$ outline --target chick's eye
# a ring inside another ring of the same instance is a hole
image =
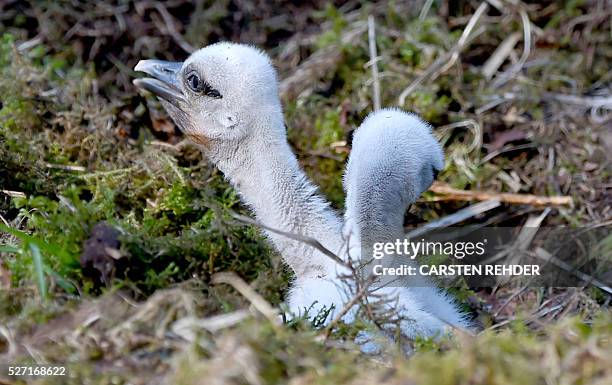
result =
[[[201,92],[203,88],[203,84],[196,72],[193,72],[188,75],[187,79],[187,83],[191,90],[195,92]]]
[[[197,72],[193,71],[187,75],[186,82],[188,86],[193,92],[205,95],[209,97],[217,99],[223,98],[219,91],[211,87],[208,83],[201,79]]]

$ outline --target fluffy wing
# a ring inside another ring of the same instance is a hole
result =
[[[347,199],[345,215],[344,236],[348,239],[351,256],[361,256],[362,250],[371,250],[370,246],[375,242],[387,242],[404,236],[403,219],[406,210],[432,183],[437,174],[444,166],[444,156],[440,145],[432,134],[430,125],[415,115],[395,109],[383,109],[369,115],[355,133],[352,150],[347,166],[344,181]],[[453,300],[430,283],[426,277],[416,276],[407,281],[396,282],[396,286],[407,285],[399,288],[398,312],[412,321],[402,325],[402,331],[408,335],[429,335],[441,331],[446,324],[469,329],[471,325],[457,308]],[[386,291],[393,287],[385,287]]]
[[[356,131],[344,179],[344,188],[346,192],[346,204],[344,233],[354,240],[368,238],[372,241],[377,239],[393,237],[403,232],[403,220],[406,209],[430,186],[438,172],[444,165],[444,157],[441,147],[432,134],[430,125],[415,115],[396,109],[383,109],[370,114]]]

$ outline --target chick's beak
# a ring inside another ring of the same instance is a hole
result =
[[[143,72],[153,77],[138,78],[133,80],[133,84],[138,87],[146,90],[165,100],[180,109],[182,104],[186,103],[180,87],[179,73],[183,63],[181,62],[173,62],[158,60],[141,60],[134,68],[135,71]]]

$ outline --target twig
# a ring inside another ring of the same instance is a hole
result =
[[[450,52],[436,60],[425,72],[411,83],[400,95],[398,99],[398,106],[404,106],[407,96],[424,81],[431,77],[435,78],[434,74],[438,73],[442,73],[453,65],[459,57],[459,54],[467,44],[469,37],[481,16],[485,13],[489,6],[486,2],[482,2],[473,14],[457,43]]]
[[[335,68],[342,59],[342,52],[335,47],[329,47],[329,48],[318,51],[303,62],[287,77],[280,82],[279,87],[279,92],[282,98],[287,99],[292,99],[296,97],[303,91],[313,84],[317,80],[321,78],[327,73]]]
[[[136,167],[134,166],[133,166],[125,168],[106,171],[102,171],[90,173],[89,174],[79,175],[79,177],[84,179],[100,177],[106,177],[110,176],[119,175],[130,172],[136,169]]]
[[[539,216],[530,215],[517,237],[510,245],[494,255],[481,262],[482,265],[490,264],[514,253],[518,257],[525,252],[533,240],[543,221],[550,211],[550,208],[546,208]],[[506,263],[508,264],[517,263],[517,259],[516,257]],[[503,277],[499,280],[504,283]]]
[[[54,169],[58,169],[68,171],[75,171],[82,172],[86,171],[86,168],[82,166],[68,165],[55,164],[49,163],[45,163],[45,167]]]
[[[24,54],[31,49],[43,43],[43,39],[39,33],[38,35],[33,38],[23,42],[17,45],[17,49],[20,54]]]
[[[504,153],[521,150],[534,148],[538,146],[534,143],[525,143],[527,144],[515,145],[509,144],[505,146],[498,150],[493,151],[489,153],[479,161],[478,166],[480,166],[488,162],[494,158]]]
[[[570,206],[574,203],[571,196],[540,196],[529,194],[500,193],[489,191],[475,191],[455,189],[443,183],[438,182],[434,182],[430,189],[433,193],[442,195],[439,200],[464,201],[480,201],[497,200],[503,203],[512,204],[520,204],[538,206],[562,206],[566,205]]]
[[[451,52],[451,56],[450,60],[446,63],[440,71],[442,73],[448,69],[456,62],[459,57],[459,54],[462,49],[466,45],[471,34],[481,16],[488,10],[488,5],[485,1],[479,5],[474,14],[470,19],[458,41],[456,47]]]
[[[419,21],[424,21],[428,14],[430,9],[433,3],[433,0],[426,0],[419,14]]]
[[[26,196],[23,192],[7,190],[0,190],[0,192],[13,198],[25,198]]]
[[[598,112],[602,110],[607,110],[612,112],[612,96],[585,96],[547,92],[542,93],[542,99],[548,102],[553,101],[582,107],[591,112],[591,117],[595,122],[600,123],[608,119],[607,115],[598,116]],[[532,101],[535,99],[513,92],[505,92],[502,97],[499,97],[475,110],[475,114],[479,115],[488,110],[495,107],[500,104],[508,101],[517,100],[523,100]]]
[[[244,223],[254,225],[262,228],[277,234],[282,235],[290,239],[296,240],[304,243],[315,248],[342,266],[346,267],[346,263],[343,260],[330,250],[324,246],[317,240],[311,237],[301,235],[283,231],[266,225],[259,222],[246,216],[231,212],[231,216],[235,219]]]
[[[486,79],[490,80],[513,50],[515,46],[518,42],[520,38],[520,33],[516,32],[508,36],[496,49],[486,61],[482,68],[482,73]]]
[[[516,242],[517,246],[521,251],[525,251],[529,246],[533,240],[537,232],[541,226],[544,220],[551,210],[550,208],[546,208],[539,216],[531,215],[529,216],[517,238]]]
[[[517,264],[532,242],[540,228],[544,220],[550,212],[551,208],[547,207],[539,216],[530,215],[521,230],[513,244],[509,249],[507,249],[509,257],[505,264],[510,265]],[[498,281],[498,285],[503,285],[511,281],[512,277],[510,276],[501,276]],[[492,259],[496,258],[496,256],[488,259],[487,262],[483,262],[483,264],[487,264],[492,263]],[[503,251],[497,255],[503,255],[499,258],[504,258],[504,251]]]
[[[588,108],[603,107],[612,108],[612,96],[586,96],[548,92],[544,92],[542,95],[545,100],[550,101],[558,101],[558,102],[571,104]],[[497,104],[502,102],[514,100],[520,100],[533,101],[533,98],[526,97],[522,94],[511,92],[507,92],[503,94],[502,98],[494,100]],[[478,108],[475,113],[480,113],[484,112],[483,107]]]
[[[187,341],[194,342],[198,333],[194,332],[199,329],[204,329],[211,333],[216,333],[226,328],[231,327],[241,322],[251,316],[251,313],[247,310],[244,309],[222,314],[203,319],[199,319],[195,317],[187,317],[180,319],[173,324],[171,328],[174,333],[180,336]]]
[[[564,305],[558,305],[552,307],[530,315],[526,319],[522,320],[528,324],[534,322],[538,319],[554,311],[561,309]],[[497,323],[482,331],[483,334],[485,331],[489,331],[498,329],[518,319],[518,316],[512,316],[501,322]]]
[[[591,108],[602,107],[606,107],[612,109],[612,96],[596,96],[592,97],[588,96],[582,96],[570,95],[557,93],[545,92],[544,96],[555,100],[563,103],[567,103]]]
[[[272,323],[276,325],[280,323],[280,319],[278,317],[278,312],[262,297],[249,286],[246,282],[233,272],[223,272],[213,275],[211,282],[214,284],[222,283],[231,285],[235,289],[251,303],[255,309],[256,309]]]
[[[329,337],[332,329],[348,312],[351,308],[357,304],[368,292],[370,286],[373,281],[373,276],[371,276],[366,283],[353,298],[349,302],[345,304],[343,308],[336,316],[327,326],[325,329],[325,338]]]
[[[525,285],[524,287],[520,288],[520,290],[515,291],[511,296],[504,301],[501,306],[497,309],[493,315],[493,318],[496,319],[504,308],[515,298],[524,292],[527,288]]]
[[[380,85],[378,67],[377,63],[379,59],[377,53],[376,41],[375,22],[374,16],[370,15],[368,18],[368,32],[369,48],[370,60],[369,64],[371,65],[373,85],[373,95],[374,111],[381,109],[381,102]]]
[[[575,269],[566,263],[560,260],[542,248],[538,247],[535,252],[529,254],[541,259],[550,262],[560,268],[574,275],[588,284],[591,284],[612,295],[612,288],[605,283],[592,276]]]
[[[155,7],[158,12],[162,16],[167,32],[173,39],[185,52],[189,53],[193,53],[195,50],[195,48],[185,40],[183,38],[177,29],[172,16],[161,2],[155,2]]]
[[[500,13],[504,13],[506,10],[506,8],[503,3],[499,0],[486,0],[490,5],[497,9]],[[544,34],[543,30],[532,22],[530,22],[530,28],[536,36],[540,37],[544,35]],[[516,5],[517,1],[518,0],[510,0],[509,3],[513,3],[513,5]]]
[[[489,200],[483,202],[477,203],[460,210],[452,214],[439,219],[438,220],[429,222],[423,226],[411,231],[406,234],[406,237],[410,239],[415,238],[424,234],[431,230],[450,226],[500,206],[501,204],[499,200]]]

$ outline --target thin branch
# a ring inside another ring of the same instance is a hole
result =
[[[419,21],[424,21],[428,14],[430,10],[433,3],[433,0],[426,0],[419,14]]]
[[[243,215],[231,212],[231,216],[235,219],[241,222],[257,226],[272,232],[286,237],[293,240],[299,241],[313,247],[339,264],[343,266],[347,265],[341,258],[321,244],[319,241],[311,237],[306,236],[283,231],[269,226]]]
[[[377,53],[376,40],[375,21],[374,16],[370,15],[368,18],[368,32],[369,48],[370,60],[369,64],[371,65],[373,85],[373,95],[374,111],[381,109],[381,97],[379,76],[378,67],[377,63],[379,59]]]
[[[83,172],[87,170],[86,168],[82,166],[68,165],[55,164],[49,163],[45,163],[45,167],[53,169],[58,169],[68,171],[72,171]]]
[[[348,312],[354,306],[368,293],[370,285],[373,281],[373,277],[372,275],[368,281],[350,301],[344,305],[343,309],[339,312],[333,320],[329,323],[325,329],[325,333],[326,339],[330,334],[332,329]]]
[[[15,198],[25,198],[26,196],[23,192],[8,190],[0,190],[0,192],[10,197]]]
[[[222,283],[231,285],[235,289],[251,303],[255,309],[256,309],[268,319],[271,323],[275,325],[279,324],[280,320],[278,317],[278,311],[273,308],[269,303],[252,288],[241,278],[233,272],[223,272],[213,275],[211,282],[214,284]]]
[[[188,317],[182,318],[172,324],[172,331],[187,341],[194,342],[197,336],[197,331],[203,329],[211,333],[217,333],[222,330],[233,326],[252,316],[252,315],[246,308],[228,313],[225,313],[202,319],[194,317]]]
[[[464,201],[480,201],[497,200],[503,203],[512,204],[520,204],[536,206],[569,206],[573,205],[573,199],[569,196],[540,196],[529,194],[500,193],[489,191],[482,191],[462,190],[453,188],[444,183],[434,182],[429,191],[442,196],[436,198],[439,200]]]
[[[167,32],[173,39],[185,52],[189,53],[193,53],[196,49],[184,39],[178,31],[176,25],[172,16],[161,2],[155,2],[155,7],[156,9],[162,17],[163,20],[166,27]]]
[[[490,264],[508,256],[513,254],[520,258],[520,255],[525,252],[533,240],[543,221],[550,212],[550,208],[546,208],[539,216],[530,215],[517,237],[512,243],[512,244],[490,257],[481,262],[482,265]],[[518,263],[517,257],[515,257],[508,261],[507,264]],[[499,282],[505,283],[502,276]]]
[[[482,68],[482,73],[486,79],[490,80],[511,53],[518,42],[520,38],[520,33],[516,32],[507,36],[486,61]]]
[[[592,276],[582,272],[573,268],[568,264],[560,260],[542,248],[538,247],[535,252],[529,254],[545,261],[550,262],[560,268],[574,275],[580,279],[588,284],[591,284],[612,295],[612,288],[605,283]]]
[[[547,98],[553,99],[559,102],[572,104],[589,108],[605,107],[611,109],[612,109],[612,96],[581,96],[547,92],[543,94]]]
[[[418,237],[428,232],[433,229],[437,229],[445,227],[448,227],[500,206],[501,204],[499,200],[489,200],[480,202],[458,211],[452,214],[441,218],[435,221],[428,222],[426,224],[407,233],[406,237],[410,239]]]

